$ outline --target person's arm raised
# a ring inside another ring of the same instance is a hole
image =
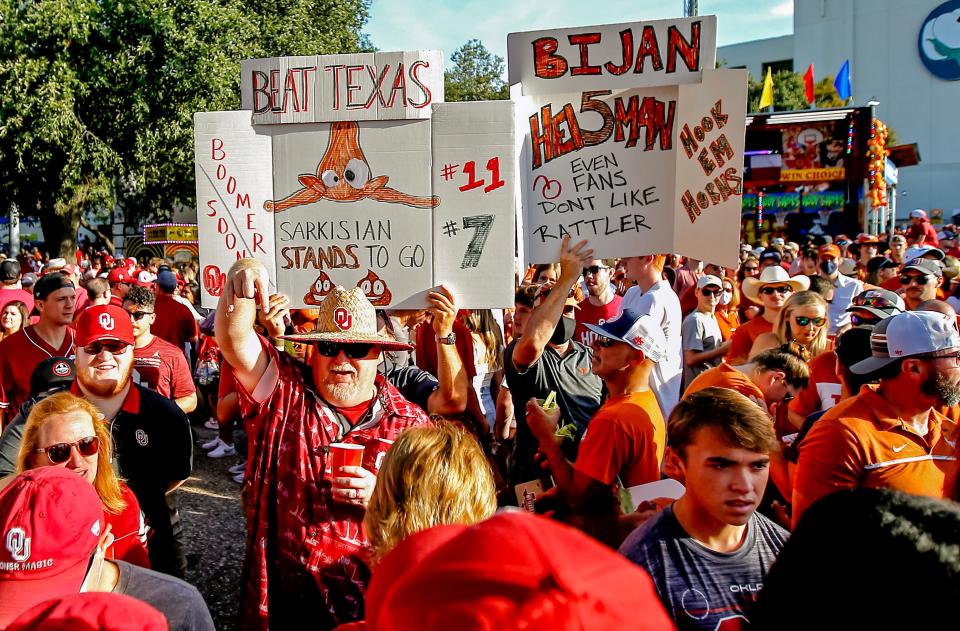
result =
[[[429,397],[427,411],[432,414],[451,415],[462,413],[466,407],[470,385],[466,375],[466,370],[457,351],[456,345],[440,343],[439,339],[449,336],[453,331],[453,327],[458,311],[453,293],[445,285],[440,285],[436,291],[431,291],[428,295],[428,300],[432,306],[428,309],[433,317],[432,327],[438,339],[435,343],[437,347],[437,379],[440,385]]]
[[[256,317],[257,301],[261,305],[269,305],[267,295],[268,277],[266,268],[257,259],[240,259],[232,266],[229,272],[216,310],[215,323],[216,339],[225,360],[234,368],[236,378],[247,392],[253,392],[268,366],[268,356],[253,328]]]
[[[516,367],[523,368],[533,365],[539,358],[550,339],[559,320],[562,316],[565,303],[570,290],[579,279],[583,267],[593,258],[593,250],[588,248],[588,243],[585,239],[570,247],[570,236],[563,238],[560,250],[560,260],[561,270],[559,279],[543,302],[531,313],[524,328],[523,334],[514,347],[511,360]]]

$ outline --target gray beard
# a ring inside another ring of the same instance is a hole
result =
[[[351,384],[335,384],[331,385],[327,385],[326,388],[329,394],[328,398],[331,399],[331,403],[336,404],[343,401],[350,400],[357,396],[359,394],[360,388],[359,384],[349,385]]]

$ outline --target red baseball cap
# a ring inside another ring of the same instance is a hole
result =
[[[61,631],[65,629],[81,629],[87,631],[169,631],[169,625],[164,615],[147,603],[126,595],[104,592],[86,592],[47,600],[30,608],[19,616],[7,627],[5,631]]]
[[[118,267],[110,270],[110,271],[107,277],[108,281],[111,285],[119,283],[133,284],[134,281],[126,268]]]
[[[646,631],[674,628],[655,591],[652,581],[643,569],[579,531],[545,518],[517,511],[500,513],[475,526],[451,525],[438,526],[408,537],[386,556],[374,572],[366,598],[366,629],[381,631],[520,628],[536,631],[635,629]]]
[[[129,313],[119,306],[109,304],[90,306],[84,310],[77,321],[76,328],[76,345],[82,347],[94,342],[104,340],[116,340],[130,344],[134,344],[134,337],[131,318]]]
[[[137,264],[137,260],[133,257],[127,257],[125,261],[128,266],[136,266]]]
[[[92,554],[105,527],[103,505],[94,487],[74,472],[60,467],[40,467],[20,473],[0,494],[0,529],[4,542],[0,552],[0,628],[6,627],[16,616],[43,600],[78,592],[84,580]]]

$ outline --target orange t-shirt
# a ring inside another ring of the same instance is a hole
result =
[[[745,363],[749,360],[749,354],[754,342],[761,334],[773,331],[773,324],[765,319],[762,315],[758,316],[737,328],[736,332],[732,336],[731,346],[726,356],[725,360],[732,365],[737,365]]]
[[[725,311],[717,309],[715,315],[721,332],[721,336],[723,341],[730,339],[733,334],[740,326],[740,322],[739,315],[736,309]]]
[[[943,497],[947,480],[956,460],[951,442],[955,439],[957,425],[932,408],[929,413],[929,430],[927,436],[920,436],[902,422],[886,400],[876,392],[876,386],[864,385],[858,395],[837,404],[814,425],[799,447],[799,458],[793,482],[793,524],[797,522],[803,512],[818,499],[838,490],[856,488],[888,488],[918,495]]]
[[[577,471],[605,484],[612,484],[618,476],[626,488],[659,480],[666,441],[665,423],[660,408],[653,391],[647,390],[608,398],[590,421],[580,443],[577,459],[574,466]]]
[[[761,401],[765,400],[762,390],[743,373],[725,362],[700,374],[688,385],[682,398],[688,397],[692,393],[710,387],[719,387],[734,390],[748,397],[754,397]]]
[[[826,410],[836,405],[840,400],[842,387],[836,372],[836,361],[837,357],[835,351],[826,351],[809,361],[810,372],[809,383],[789,404],[789,410],[804,417],[821,410]]]

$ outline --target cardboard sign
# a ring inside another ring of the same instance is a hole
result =
[[[514,33],[508,35],[508,80],[511,85],[521,82],[523,95],[555,94],[591,90],[616,90],[700,82],[703,69],[714,69],[716,58],[716,16],[698,16],[668,20]]]
[[[430,117],[432,104],[443,101],[444,75],[443,54],[439,51],[410,51],[405,52],[302,56],[245,60],[241,62],[241,108],[253,111],[253,124],[303,123],[370,120],[426,119]]]
[[[608,90],[528,97],[518,105],[517,136],[523,139],[520,149],[526,262],[539,263],[556,261],[560,239],[569,234],[573,240],[587,239],[598,257],[612,257],[671,252],[730,266],[736,265],[737,255],[745,116],[746,73],[734,70],[704,70],[702,83],[612,92]],[[717,238],[730,233],[731,242]]]
[[[251,113],[247,111],[230,112],[202,112],[194,114],[196,184],[197,188],[197,210],[201,271],[200,278],[202,307],[216,308],[229,268],[239,258],[254,257],[262,261],[267,268],[271,282],[270,293],[276,292],[275,254],[272,216],[263,211],[264,202],[273,198],[273,184],[271,175],[272,143],[269,135],[258,133],[251,124]]]

